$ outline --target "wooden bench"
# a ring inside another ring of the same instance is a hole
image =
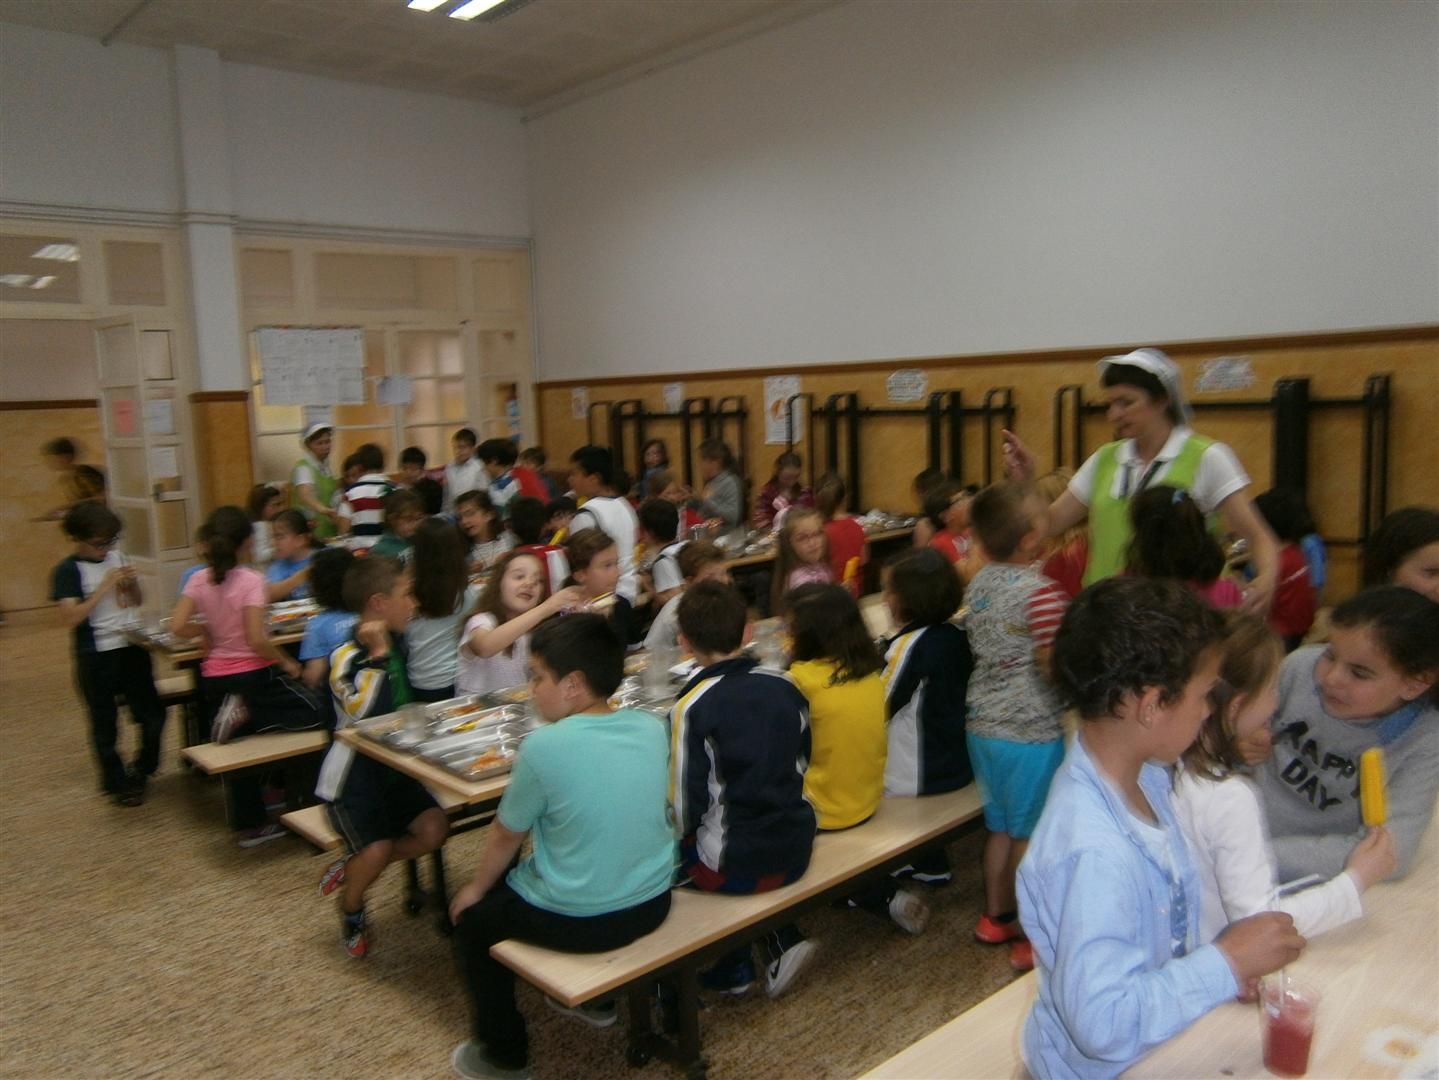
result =
[[[282,825],[310,843],[322,852],[334,851],[342,846],[343,840],[333,828],[324,805],[315,805],[285,813],[278,819]],[[449,793],[431,790],[431,794],[448,816],[453,817],[467,809],[464,801]]]
[[[1009,984],[866,1074],[866,1080],[940,1080],[947,1077],[984,1077],[996,1080],[1017,1080],[1027,1077],[1020,1055],[1020,1034],[1037,991],[1036,976],[1031,972]]]
[[[633,1066],[659,1055],[677,1063],[692,1077],[703,1077],[706,1066],[700,1052],[697,973],[727,951],[793,919],[801,909],[854,893],[866,883],[910,861],[919,849],[935,846],[972,825],[981,815],[982,803],[976,784],[958,791],[930,797],[885,799],[873,819],[856,828],[817,836],[808,872],[799,881],[771,892],[741,897],[711,894],[692,889],[676,889],[668,918],[656,931],[620,949],[598,954],[563,953],[510,939],[491,948],[491,955],[546,994],[570,1007],[624,990],[628,990],[630,1027],[628,1057]],[[651,986],[657,978],[674,976],[678,984],[678,1046],[651,1031],[649,998]]]
[[[309,763],[328,749],[331,737],[326,728],[294,732],[287,731],[250,735],[225,744],[205,743],[180,748],[181,759],[199,772],[209,776],[218,776],[227,788],[231,778],[243,772],[278,765],[283,769],[289,810],[296,810],[305,802],[313,786],[313,776]],[[230,799],[226,797],[226,813],[230,813]]]

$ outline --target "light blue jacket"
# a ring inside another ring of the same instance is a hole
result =
[[[1166,869],[1145,846],[1141,823],[1131,815],[1121,795],[1102,777],[1079,736],[1074,738],[1050,789],[1043,813],[1018,872],[1019,916],[1034,949],[1039,992],[1022,1034],[1022,1054],[1033,1077],[1113,1077],[1220,1003],[1233,998],[1240,988],[1226,959],[1214,944],[1197,948],[1200,892],[1171,804],[1168,772],[1156,764],[1143,765],[1139,783],[1168,837],[1172,869]],[[1171,874],[1182,889],[1183,905],[1172,904]]]

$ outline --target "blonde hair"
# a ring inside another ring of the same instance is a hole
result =
[[[1229,714],[1234,701],[1250,698],[1262,691],[1276,675],[1284,659],[1283,643],[1263,621],[1252,615],[1233,611],[1225,613],[1220,680],[1210,696],[1210,711],[1194,743],[1182,756],[1186,769],[1210,779],[1221,780],[1244,766]]]
[[[1066,491],[1073,476],[1072,470],[1060,467],[1036,479],[1034,483],[1034,490],[1041,496],[1047,509]],[[1047,558],[1068,548],[1086,537],[1087,523],[1082,520],[1058,536],[1053,537],[1047,542],[1042,557]]]

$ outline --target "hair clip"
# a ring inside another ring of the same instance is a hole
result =
[[[1187,496],[1187,492],[1182,489],[1176,489],[1171,499],[1171,505],[1178,505],[1184,501]]]

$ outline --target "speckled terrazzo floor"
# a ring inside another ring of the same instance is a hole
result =
[[[122,809],[97,795],[82,713],[71,688],[67,639],[46,613],[19,613],[0,629],[0,733],[6,751],[0,781],[0,1073],[8,1077],[447,1077],[449,1051],[466,1033],[466,1004],[447,949],[429,917],[407,918],[400,906],[403,874],[394,868],[377,886],[370,907],[376,938],[372,957],[349,961],[338,948],[336,915],[314,888],[326,861],[293,837],[246,852],[236,847],[224,825],[220,786],[180,771],[170,728],[162,770],[142,808]],[[979,908],[979,833],[950,846],[957,881],[945,890],[925,890],[935,913],[927,933],[913,939],[867,915],[828,909],[812,911],[801,922],[823,951],[800,985],[786,998],[715,1002],[701,1018],[713,1078],[854,1076],[871,1068],[1009,981],[1005,950],[980,947],[968,935]],[[660,1063],[631,1071],[624,1062],[622,1025],[601,1033],[553,1013],[522,983],[519,1002],[530,1023],[533,1070],[538,1077],[661,1077],[679,1075]],[[453,881],[470,872],[484,840],[482,830],[455,837],[446,852]]]

